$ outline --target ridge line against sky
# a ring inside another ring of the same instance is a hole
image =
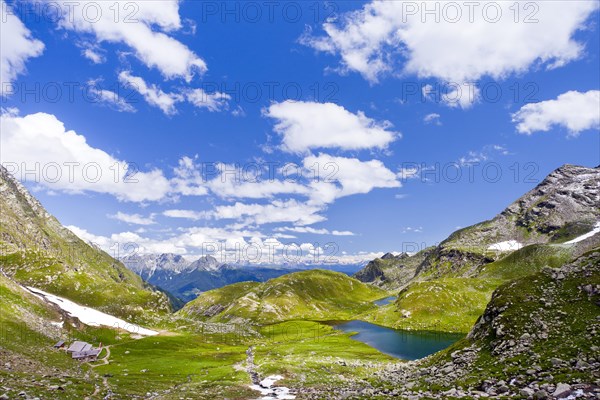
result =
[[[278,256],[267,262],[309,262],[329,257],[337,262],[361,262],[387,251],[410,251],[432,245],[457,228],[489,219],[563,163],[600,165],[600,53],[598,1],[530,2],[534,7],[508,2],[480,2],[477,8],[452,9],[451,2],[434,2],[430,9],[421,9],[418,2],[394,1],[308,3],[293,3],[296,14],[265,10],[253,20],[240,2],[224,10],[221,2],[80,2],[75,6],[50,1],[8,2],[2,0],[0,79],[2,98],[0,162],[31,189],[47,208],[79,236],[121,256],[127,243],[137,243],[136,251],[201,254],[215,244],[227,255],[239,248],[269,256],[274,247]],[[288,243],[301,257],[282,258]]]

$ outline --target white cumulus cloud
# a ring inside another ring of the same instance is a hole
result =
[[[355,158],[336,157],[326,154],[321,154],[317,156],[311,155],[303,159],[304,167],[317,172],[317,178],[310,183],[312,188],[311,199],[316,202],[329,203],[338,198],[351,195],[368,193],[377,188],[396,188],[402,186],[398,176],[390,170],[379,160],[362,161]]]
[[[137,92],[151,105],[159,108],[167,115],[174,115],[177,111],[175,104],[183,99],[181,95],[174,93],[165,93],[156,84],[148,84],[140,77],[131,75],[131,73],[127,71],[122,71],[119,75],[119,81],[123,84],[131,88]]]
[[[120,212],[120,211],[113,215],[109,215],[109,217],[129,224],[140,225],[151,225],[156,223],[154,220],[154,216],[145,217],[139,214],[131,214]]]
[[[102,1],[81,1],[60,5],[64,12],[59,22],[62,28],[82,34],[94,35],[95,41],[123,44],[129,47],[138,59],[148,67],[158,69],[166,79],[183,78],[190,82],[195,72],[202,73],[207,70],[206,63],[183,43],[169,35],[183,28],[179,12],[179,1],[162,0],[150,1],[133,1],[127,0],[106,2]],[[85,55],[94,61],[95,57],[90,53]]]
[[[282,138],[282,149],[289,152],[300,153],[313,149],[324,148],[339,148],[345,150],[355,150],[375,148],[385,148],[398,137],[399,133],[389,130],[392,124],[387,121],[378,122],[368,117],[360,111],[355,114],[338,105],[331,103],[303,102],[298,101],[287,101],[273,104],[264,111],[265,115],[276,120],[274,129]]]
[[[114,110],[121,112],[136,112],[136,109],[129,102],[114,91],[103,89],[97,85],[97,82],[92,80],[88,82],[88,87],[86,88],[87,94],[94,103],[105,105]]]
[[[434,77],[443,81],[461,83],[476,80],[484,76],[500,79],[512,73],[522,72],[537,64],[543,64],[549,68],[558,67],[582,56],[584,45],[574,39],[575,32],[583,28],[587,19],[598,7],[598,1],[545,1],[518,5],[519,15],[515,14],[513,2],[473,2],[469,7],[467,3],[440,1],[432,2],[390,1],[374,0],[355,11],[346,13],[336,20],[329,20],[322,25],[326,35],[321,37],[313,37],[309,31],[300,41],[318,50],[341,55],[342,71],[355,71],[374,84],[383,76],[395,73],[413,74],[423,78]]]
[[[147,172],[132,171],[127,163],[112,156],[102,150],[89,145],[85,137],[72,130],[67,130],[62,122],[53,115],[44,113],[31,114],[23,117],[14,114],[4,113],[0,119],[2,134],[0,138],[0,158],[4,166],[21,180],[32,180],[49,189],[78,193],[86,191],[111,194],[121,200],[138,202],[149,200],[159,200],[165,197],[170,190],[170,184],[161,171],[155,169]]]
[[[570,135],[577,136],[584,130],[596,128],[600,127],[600,90],[591,90],[587,92],[569,91],[560,95],[555,99],[525,105],[518,111],[512,115],[512,121],[516,123],[516,128],[519,133],[530,135],[539,131],[548,131],[554,126],[560,126],[566,128]]]
[[[0,26],[1,33],[0,38],[0,95],[5,95],[11,93],[7,85],[13,82],[17,76],[25,72],[25,65],[27,60],[31,58],[40,56],[44,49],[44,44],[39,40],[33,38],[30,31],[14,13],[4,0],[0,0],[1,11]]]

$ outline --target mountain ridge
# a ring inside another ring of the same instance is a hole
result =
[[[418,262],[414,278],[428,279],[440,276],[471,276],[482,266],[502,258],[506,254],[501,251],[490,250],[490,246],[514,240],[520,246],[539,244],[564,242],[591,230],[596,222],[600,221],[600,167],[591,168],[569,164],[565,164],[552,172],[537,185],[512,203],[493,218],[455,231],[428,253],[424,260],[411,260],[414,255],[404,260],[404,264]],[[394,269],[389,267],[403,265],[392,260],[376,259],[369,263],[365,269],[354,275],[365,282],[387,281],[388,287],[393,278],[387,278],[384,269],[377,270],[375,264],[386,264],[389,275]]]
[[[167,297],[147,284],[137,275],[129,270],[120,262],[101,250],[86,243],[65,227],[42,206],[19,181],[14,178],[4,167],[0,165],[0,250],[0,267],[5,274],[20,284],[39,288],[51,293],[67,298],[84,305],[95,307],[108,313],[128,318],[150,318],[155,312],[166,313],[171,311],[171,305]]]

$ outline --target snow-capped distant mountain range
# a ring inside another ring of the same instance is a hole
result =
[[[201,257],[195,260],[191,260],[181,255],[170,253],[165,253],[161,254],[131,255],[120,260],[131,270],[139,275],[144,279],[149,280],[155,273],[163,271],[170,271],[174,274],[186,273],[194,270],[217,271],[222,265],[218,260],[211,256],[207,256]]]
[[[209,255],[203,256],[196,259],[190,259],[180,255],[169,253],[161,254],[133,255],[121,258],[124,265],[139,275],[146,281],[168,292],[186,302],[195,299],[199,293],[231,284],[244,281],[250,281],[263,282],[289,273],[307,269],[317,268],[333,270],[351,275],[360,269],[364,265],[298,265],[264,266],[231,264],[221,263],[215,258]]]

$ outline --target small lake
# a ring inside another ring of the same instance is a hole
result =
[[[395,296],[391,296],[389,297],[374,301],[374,304],[378,306],[384,306],[389,304],[395,301],[398,298]]]
[[[457,341],[463,338],[464,334],[458,334],[434,332],[415,331],[397,330],[376,325],[362,321],[350,321],[333,325],[334,328],[345,332],[357,332],[352,339],[362,342],[384,353],[397,358],[407,360],[413,360],[422,358],[448,347]]]

